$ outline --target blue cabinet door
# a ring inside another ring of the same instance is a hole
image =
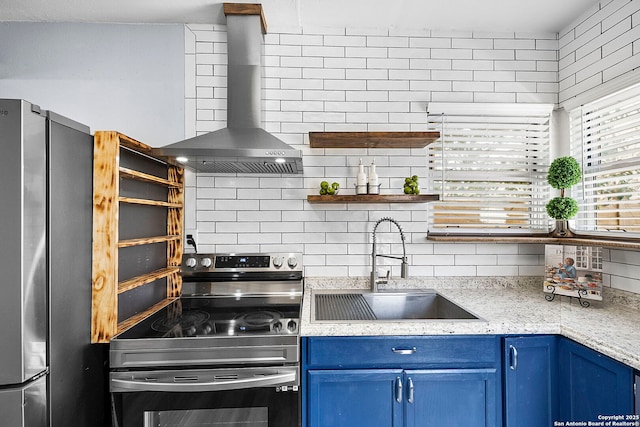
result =
[[[633,392],[633,371],[630,367],[566,338],[561,338],[559,344],[560,384],[559,396],[560,404],[560,413],[562,421],[598,421],[598,415],[624,415],[633,414],[634,409]]]
[[[402,370],[375,369],[371,370],[308,370],[307,375],[307,427],[402,427]]]
[[[497,427],[501,426],[500,385],[497,369],[457,369],[435,370],[405,370],[405,410],[406,426],[469,427]]]
[[[541,336],[509,337],[504,340],[504,371],[505,391],[504,398],[506,427],[529,427],[552,426],[554,420],[558,420],[558,413],[556,393],[557,381],[557,336]]]

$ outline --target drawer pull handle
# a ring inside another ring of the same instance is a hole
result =
[[[416,353],[417,350],[416,347],[408,348],[396,348],[394,347],[391,349],[394,353],[404,355],[408,355]]]
[[[510,354],[510,369],[515,371],[516,369],[517,371],[518,361],[518,354],[517,349],[515,346],[511,345],[509,346]]]
[[[413,404],[414,402],[414,385],[412,380],[410,376],[408,379],[408,389],[409,387],[408,396],[408,403]]]

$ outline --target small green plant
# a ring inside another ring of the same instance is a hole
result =
[[[405,181],[404,185],[403,190],[405,194],[420,194],[420,190],[418,182],[418,178],[419,179],[417,175],[413,175],[413,176],[405,178]]]
[[[569,188],[579,182],[581,178],[581,171],[580,166],[576,160],[570,156],[556,158],[550,165],[547,177],[548,183],[554,188],[560,190],[560,196],[554,198],[547,203],[546,210],[549,216],[557,220],[568,220],[577,214],[578,210],[578,204],[573,198],[565,197],[565,189]]]
[[[334,181],[331,185],[326,181],[322,181],[320,185],[320,189],[319,191],[320,195],[334,195],[338,193],[340,187],[339,183],[335,182]]]
[[[546,211],[549,216],[557,220],[566,220],[571,218],[577,214],[578,210],[578,205],[576,201],[572,198],[566,197],[555,197],[548,202],[546,206]]]

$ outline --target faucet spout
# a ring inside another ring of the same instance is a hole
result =
[[[376,222],[373,228],[372,235],[372,246],[371,263],[372,267],[370,279],[371,281],[371,288],[372,292],[378,292],[378,284],[383,283],[387,283],[389,275],[388,273],[386,279],[379,279],[377,272],[377,258],[380,257],[396,259],[401,260],[401,278],[408,278],[408,266],[406,254],[405,239],[404,233],[399,223],[394,219],[390,217],[383,217]],[[402,243],[403,253],[402,257],[383,254],[377,254],[376,233],[377,227],[383,222],[389,222],[395,225],[399,231]]]

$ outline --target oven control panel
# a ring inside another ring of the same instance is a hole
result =
[[[181,270],[185,272],[208,273],[235,271],[233,272],[264,272],[295,271],[302,271],[302,253],[280,253],[258,254],[238,254],[234,253],[218,254],[201,254],[192,253],[183,255]]]

